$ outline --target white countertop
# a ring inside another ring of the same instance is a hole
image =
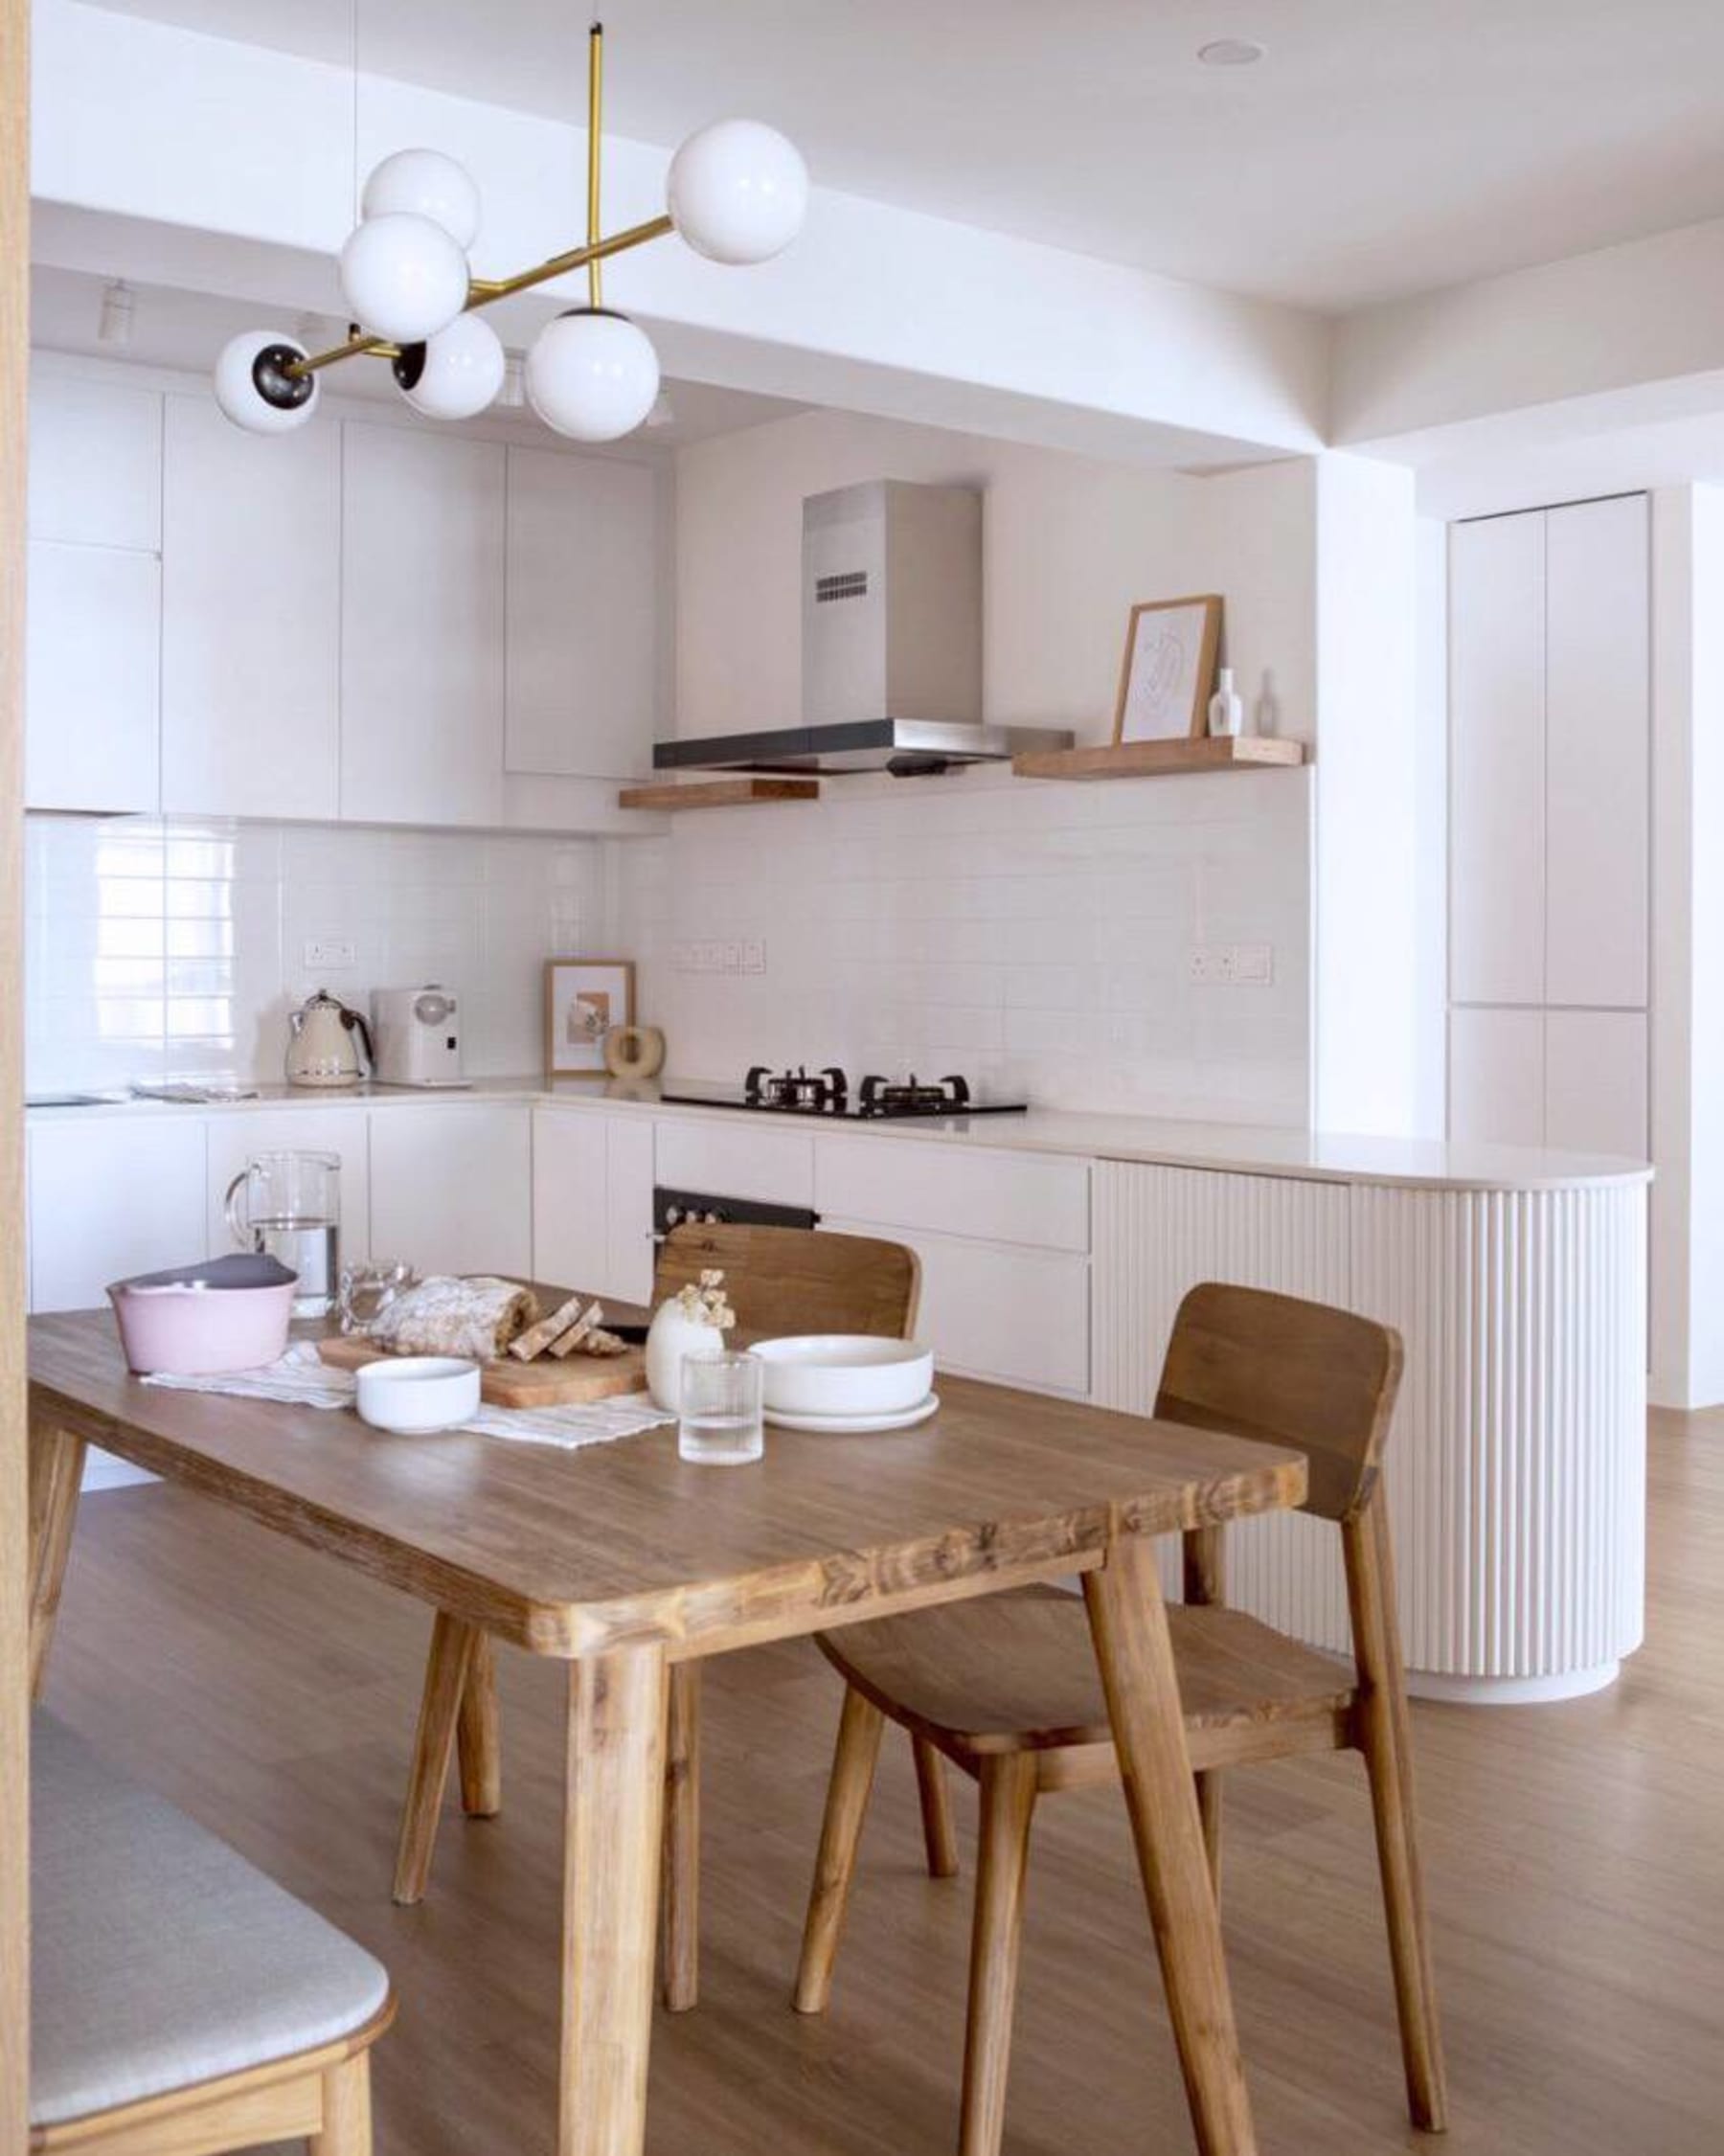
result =
[[[1644,1161],[1527,1148],[1274,1128],[1254,1125],[1032,1108],[1024,1113],[884,1121],[801,1120],[824,1135],[969,1146],[1323,1181],[1440,1189],[1531,1191],[1649,1180],[1653,1169]],[[305,1088],[261,1084],[252,1101],[190,1105],[114,1098],[95,1106],[30,1108],[29,1121],[122,1116],[227,1116],[269,1109],[522,1103],[595,1108],[777,1130],[799,1125],[794,1115],[742,1114],[732,1108],[662,1102],[659,1084],[530,1078],[485,1078],[461,1090],[362,1085],[346,1088]]]

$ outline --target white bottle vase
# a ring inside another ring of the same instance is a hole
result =
[[[1241,699],[1235,691],[1233,669],[1223,668],[1218,670],[1216,691],[1210,700],[1208,715],[1209,734],[1215,738],[1237,737],[1241,732],[1243,709]]]
[[[651,1320],[645,1347],[646,1387],[655,1405],[669,1413],[680,1412],[682,1365],[687,1358],[708,1358],[723,1351],[724,1335],[717,1327],[691,1318],[675,1296],[662,1304]]]

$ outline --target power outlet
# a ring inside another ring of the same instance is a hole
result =
[[[1194,985],[1225,985],[1232,980],[1233,955],[1231,946],[1192,946],[1188,955],[1188,980]]]
[[[350,968],[356,965],[356,945],[352,941],[342,939],[307,939],[303,945],[303,965],[306,970],[317,972]]]
[[[1274,984],[1274,952],[1271,944],[1254,943],[1250,944],[1191,946],[1188,955],[1188,980],[1194,985],[1236,987],[1266,987]]]
[[[767,972],[766,946],[763,939],[746,940],[742,945],[742,971],[747,974],[759,975]]]
[[[1233,945],[1233,964],[1232,978],[1234,985],[1244,987],[1266,987],[1274,985],[1274,953],[1272,945],[1265,943]]]

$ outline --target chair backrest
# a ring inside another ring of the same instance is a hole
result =
[[[1394,1328],[1331,1306],[1259,1290],[1206,1282],[1185,1296],[1174,1322],[1154,1408],[1158,1418],[1260,1439],[1303,1451],[1309,1464],[1305,1510],[1341,1522],[1356,1516],[1372,1495],[1403,1366],[1402,1341]]]
[[[660,1249],[654,1291],[659,1301],[696,1282],[703,1269],[723,1270],[728,1296],[742,1332],[781,1335],[822,1332],[867,1334],[907,1338],[913,1333],[919,1296],[920,1269],[915,1251],[888,1240],[780,1226],[684,1223],[672,1230]]]

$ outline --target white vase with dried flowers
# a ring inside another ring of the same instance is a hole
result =
[[[696,1284],[689,1284],[660,1305],[649,1326],[645,1351],[646,1385],[655,1405],[669,1413],[680,1411],[682,1365],[686,1359],[710,1357],[725,1351],[725,1334],[736,1326],[736,1315],[727,1300],[722,1270],[703,1270]]]

